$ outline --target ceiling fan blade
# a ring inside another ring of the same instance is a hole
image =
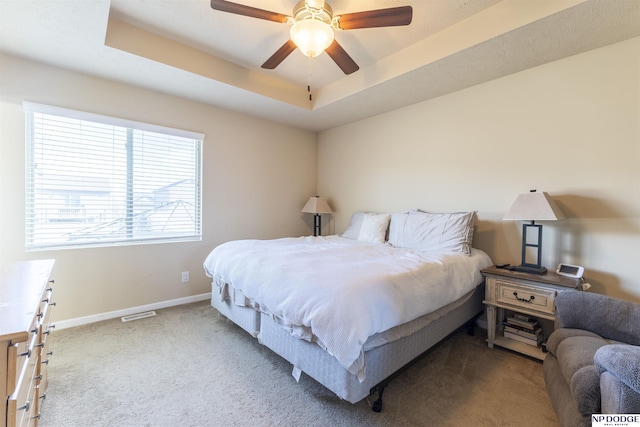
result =
[[[222,0],[211,0],[210,4],[212,9],[235,14],[282,23],[286,23],[289,17],[286,15],[261,9],[253,7]]]
[[[326,52],[341,69],[347,75],[359,70],[359,66],[355,62],[342,47],[338,42],[334,40],[332,44],[325,50]]]
[[[274,69],[292,53],[297,47],[292,40],[288,40],[285,44],[274,53],[261,67],[267,69]]]
[[[409,25],[412,20],[412,6],[398,7],[360,12],[344,14],[339,17],[338,21],[338,25],[340,29],[346,30],[377,27],[400,26]]]

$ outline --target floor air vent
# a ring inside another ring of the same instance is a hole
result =
[[[127,322],[155,316],[156,315],[155,311],[146,311],[148,312],[143,312],[135,314],[125,316],[121,317],[122,322]]]

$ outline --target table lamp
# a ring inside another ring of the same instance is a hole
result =
[[[332,213],[332,211],[326,199],[318,196],[310,197],[309,199],[301,211],[301,212],[306,213],[314,213],[314,236],[321,236],[321,214]]]
[[[530,223],[523,223],[522,254],[521,265],[513,268],[512,270],[534,274],[545,274],[547,270],[541,263],[542,237],[542,225],[534,223],[535,221],[550,220],[558,220],[566,218],[561,210],[546,192],[536,192],[536,190],[532,190],[528,193],[520,194],[502,220],[515,220],[530,221]],[[527,253],[528,249],[533,249],[537,252],[535,262],[528,262],[527,257]]]

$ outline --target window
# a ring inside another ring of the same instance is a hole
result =
[[[26,248],[30,250],[192,240],[201,240],[201,160],[202,134],[43,105],[25,102],[26,120]]]

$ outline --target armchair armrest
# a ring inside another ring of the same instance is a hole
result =
[[[623,344],[605,345],[597,350],[594,357],[596,369],[600,376],[601,408],[602,413],[636,414],[640,412],[640,347]]]
[[[596,333],[604,338],[634,345],[640,345],[640,304],[600,294],[572,291],[565,291],[558,294],[556,298],[556,328],[566,328],[583,329]]]
[[[595,354],[594,359],[598,373],[601,374],[606,371],[609,372],[634,391],[640,394],[640,347],[623,344],[613,344],[611,345],[606,345],[598,349]]]

